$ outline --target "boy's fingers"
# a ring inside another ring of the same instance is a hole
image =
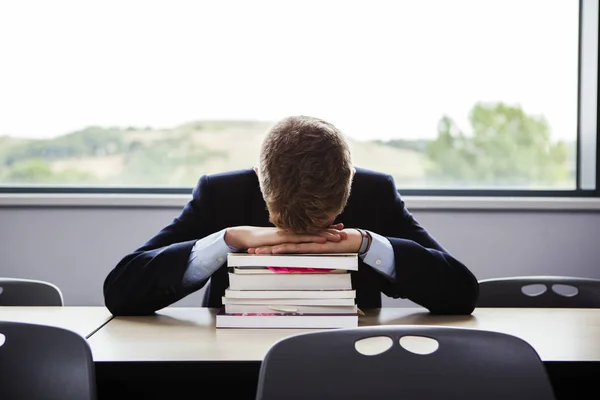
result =
[[[337,231],[333,230],[328,230],[321,232],[320,235],[326,238],[327,238],[327,240],[336,242],[342,239],[341,238],[341,237]]]

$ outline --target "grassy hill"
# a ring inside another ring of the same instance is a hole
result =
[[[249,121],[203,120],[190,122],[170,129],[155,129],[148,127],[91,127],[47,140],[37,140],[0,137],[0,184],[26,184],[160,186],[193,186],[201,175],[251,167],[257,163],[260,145],[271,122]],[[508,106],[502,103],[477,103],[471,112],[472,134],[464,134],[449,117],[440,119],[436,140],[409,140],[398,138],[384,142],[379,140],[363,141],[349,140],[355,166],[387,172],[394,177],[398,186],[404,188],[474,188],[567,189],[575,187],[577,166],[576,141],[552,141],[546,119],[528,115],[519,107]]]
[[[10,184],[36,183],[51,184],[61,184],[159,186],[190,186],[195,184],[200,175],[251,167],[257,163],[260,145],[270,123],[253,121],[195,121],[170,129],[103,127],[91,127],[54,138],[41,140],[0,137],[0,182]],[[423,153],[415,150],[399,148],[375,141],[360,142],[349,140],[355,166],[385,171],[393,175],[398,182],[406,184],[424,179],[426,163]]]

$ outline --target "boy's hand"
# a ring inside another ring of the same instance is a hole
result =
[[[346,236],[343,240],[333,241],[309,242],[288,242],[279,244],[254,247],[248,248],[248,253],[255,254],[270,254],[293,253],[358,253],[362,240],[362,235],[355,229],[346,229],[342,231]]]
[[[343,224],[339,223],[314,234],[297,234],[277,228],[271,227],[264,227],[242,226],[227,228],[225,235],[225,241],[228,245],[237,249],[253,249],[258,247],[273,246],[280,245],[286,243],[316,243],[338,242],[347,238],[347,233],[343,229]]]

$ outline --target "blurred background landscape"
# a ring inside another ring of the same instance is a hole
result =
[[[195,185],[200,175],[252,167],[257,163],[260,145],[265,133],[274,121],[214,120],[197,120],[167,129],[139,126],[91,126],[53,138],[37,139],[16,138],[7,135],[0,137],[0,185],[122,186],[183,187]],[[436,138],[430,139],[356,140],[348,136],[356,166],[383,171],[391,174],[400,188],[478,188],[571,189],[575,187],[575,142],[552,141],[547,122],[543,116],[527,115],[520,107],[497,103],[474,105],[469,115],[469,127],[459,127],[450,116],[440,116]]]

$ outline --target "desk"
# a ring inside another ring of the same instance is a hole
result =
[[[254,398],[260,362],[272,344],[288,335],[315,330],[254,329],[215,329],[215,309],[166,307],[154,316],[113,318],[105,307],[0,307],[0,320],[35,323],[60,327],[72,330],[87,338],[95,360],[99,389],[99,399],[109,399],[128,393],[135,398],[156,399],[172,398],[192,393],[202,394],[216,388],[222,397]],[[589,398],[581,393],[592,390],[592,398],[600,398],[597,382],[600,371],[600,309],[532,309],[486,308],[478,309],[470,316],[432,316],[421,308],[385,308],[377,310],[368,310],[366,316],[360,319],[360,326],[413,324],[450,326],[503,332],[522,338],[532,345],[545,363],[559,399]]]
[[[115,317],[89,339],[95,361],[122,362],[173,361],[262,361],[270,346],[278,340],[290,335],[315,330],[279,329],[215,329],[215,310],[203,308],[165,308],[155,316],[143,317]],[[544,361],[591,361],[600,362],[600,309],[534,309],[484,308],[478,309],[470,316],[434,316],[419,308],[383,308],[384,309],[366,311],[366,316],[360,319],[360,326],[405,324],[438,325],[479,329],[507,333],[521,338],[533,346]]]
[[[0,307],[0,320],[14,322],[23,322],[64,328],[73,331],[86,338],[90,337],[95,331],[110,320],[114,316],[104,307],[29,307],[16,306],[12,307]]]
[[[269,348],[278,340],[290,335],[315,330],[255,329],[215,329],[215,309],[169,307],[158,312],[156,316],[138,317],[115,317],[89,339],[96,366],[100,399],[111,399],[126,393],[131,393],[145,399],[173,398],[195,392],[199,396],[210,391],[215,391],[223,398],[254,399],[260,364]],[[384,308],[370,311],[360,319],[359,326],[407,324],[438,325],[496,331],[514,335],[525,340],[535,348],[544,362],[558,399],[600,398],[597,379],[600,374],[600,309],[532,309],[486,308],[478,309],[470,316],[435,316],[420,308]],[[595,397],[586,397],[585,390],[591,390]]]

